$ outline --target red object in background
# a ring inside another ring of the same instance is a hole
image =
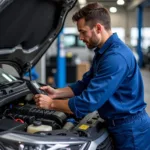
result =
[[[24,121],[23,120],[18,118],[19,119],[15,119],[16,122],[24,123]]]

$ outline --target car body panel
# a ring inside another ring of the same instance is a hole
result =
[[[62,28],[67,14],[75,4],[77,0],[25,0],[27,1],[21,0],[13,0],[2,10],[1,6],[0,18],[0,56],[0,64],[8,64],[13,66],[17,70],[20,75],[22,75],[26,72],[38,62],[58,35]],[[0,3],[2,5],[4,3]]]

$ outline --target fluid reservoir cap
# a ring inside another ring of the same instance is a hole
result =
[[[72,122],[70,123],[76,124],[76,123],[75,119],[71,118],[70,118],[66,120],[68,121],[66,122]]]
[[[34,121],[33,124],[34,126],[38,126],[42,125],[42,122],[40,121]]]

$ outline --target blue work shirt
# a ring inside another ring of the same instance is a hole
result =
[[[116,33],[113,33],[108,39],[101,48],[97,48],[95,51],[95,56],[92,64],[90,70],[83,75],[83,79],[73,84],[69,85],[74,92],[75,96],[69,99],[69,106],[72,112],[79,118],[84,116],[88,113],[97,110],[103,119],[114,119],[125,118],[130,114],[134,114],[146,108],[146,104],[144,101],[144,90],[143,83],[139,67],[134,56],[132,52],[118,37]]]

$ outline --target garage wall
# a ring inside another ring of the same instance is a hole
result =
[[[114,14],[111,13],[112,27],[123,27],[125,28],[127,22],[129,23],[129,27],[136,26],[137,26],[136,22],[137,14],[137,10],[135,9],[131,11],[127,10],[126,10],[123,8],[119,9],[118,8],[118,12]],[[72,21],[72,15],[75,14],[73,13],[77,11],[77,7],[76,7],[72,9],[68,14],[66,19],[65,26],[70,27],[74,26],[75,28],[75,24]],[[150,15],[150,8],[144,8],[143,20],[144,26],[149,26],[150,28],[150,23],[149,19]]]
[[[121,11],[119,8],[118,13],[114,14],[111,14],[112,26],[113,27],[121,27],[125,29],[125,41],[126,43],[130,43],[130,29],[133,27],[137,27],[137,11],[136,9],[132,11],[126,11],[126,10],[122,8]],[[77,7],[73,8],[68,14],[64,25],[66,27],[76,27],[76,24],[72,22],[72,15],[77,11]],[[144,8],[143,21],[143,26],[148,27],[150,27],[150,20],[149,22],[150,15],[149,11],[150,9],[146,8],[145,10]],[[47,56],[49,56],[57,54],[56,40],[49,49],[47,53]]]
[[[125,34],[126,36],[125,39],[127,43],[130,37],[130,29],[133,27],[137,27],[137,9],[131,11],[127,10],[126,10],[123,8],[119,9],[118,8],[118,12],[114,14],[110,13],[111,17],[112,27],[123,27],[125,30]],[[65,24],[66,27],[76,27],[76,26],[72,21],[72,16],[77,9],[76,6],[75,8],[71,10],[67,16]],[[143,26],[146,27],[150,27],[150,23],[149,19],[150,17],[150,13],[149,8],[145,8],[144,10],[143,17]]]
[[[132,27],[136,27],[137,25],[137,11],[136,9],[131,11],[128,11],[124,8],[120,8],[122,9],[118,9],[118,12],[114,14],[111,13],[110,16],[111,14],[112,27],[121,27],[125,29],[125,41],[126,43],[130,43],[130,30]],[[75,27],[76,29],[76,24],[72,22],[72,18],[73,14],[79,9],[76,7],[74,7],[68,14],[66,18],[66,20],[64,26],[67,27]],[[145,8],[147,9],[144,9],[143,20],[143,26],[148,27],[150,27],[150,23],[149,19],[150,17],[149,8]],[[56,46],[56,42],[55,41],[53,45],[52,43],[52,45],[49,49],[47,53],[48,57],[49,56],[57,54]]]

